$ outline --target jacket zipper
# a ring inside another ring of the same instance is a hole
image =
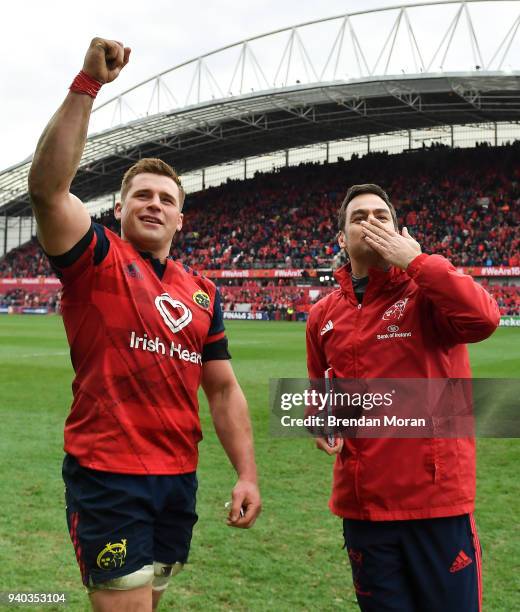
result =
[[[359,323],[361,313],[362,305],[360,302],[357,306],[357,310],[358,310],[356,319],[355,324],[356,325],[355,330],[355,341],[353,344],[354,378],[358,378],[358,363],[357,365],[358,351]]]
[[[362,303],[357,304],[357,314],[355,322],[355,342],[353,342],[353,350],[354,372],[354,378],[358,378],[359,373],[358,366],[358,351],[359,329],[359,324],[361,316],[362,307]],[[354,476],[354,493],[357,506],[361,507],[359,488],[359,471],[360,467],[359,462],[359,453],[356,449]]]

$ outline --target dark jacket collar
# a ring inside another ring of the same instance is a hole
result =
[[[378,268],[369,268],[369,283],[367,288],[372,294],[373,290],[377,292],[389,290],[393,285],[405,282],[408,278],[405,272],[396,267],[392,266],[387,270],[382,270]],[[350,262],[335,270],[334,276],[344,294],[350,297],[353,301],[356,300],[352,284],[352,271]]]

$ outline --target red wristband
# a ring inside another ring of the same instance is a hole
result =
[[[90,97],[95,98],[101,87],[103,84],[88,75],[82,69],[75,78],[69,88],[69,90],[76,93],[89,95]]]

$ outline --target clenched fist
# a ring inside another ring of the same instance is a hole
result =
[[[103,84],[113,81],[128,62],[131,50],[129,47],[124,47],[122,43],[117,41],[104,39],[96,37],[91,42],[85,57],[83,67],[83,71],[96,80]]]

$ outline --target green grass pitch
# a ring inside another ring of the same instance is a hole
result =
[[[190,564],[173,580],[160,609],[257,611],[274,610],[357,610],[350,575],[342,545],[341,523],[327,509],[332,460],[314,449],[311,439],[276,439],[269,434],[268,382],[271,377],[305,377],[304,325],[295,323],[231,322],[227,324],[234,367],[248,399],[255,429],[256,449],[265,511],[252,531],[233,530],[226,526],[224,506],[234,482],[234,474],[215,436],[204,400],[200,405],[205,438],[200,447],[199,492],[199,522],[195,529]],[[59,317],[4,316],[0,319],[1,459],[0,591],[67,591],[72,611],[89,610],[65,524],[61,472],[63,423],[70,405],[72,372],[62,323]],[[478,444],[478,497],[476,517],[483,546],[485,608],[493,612],[518,610],[519,577],[518,524],[520,445],[515,439],[481,439]],[[475,377],[518,377],[520,329],[500,329],[490,340],[470,348]],[[48,605],[45,610],[63,610]]]

